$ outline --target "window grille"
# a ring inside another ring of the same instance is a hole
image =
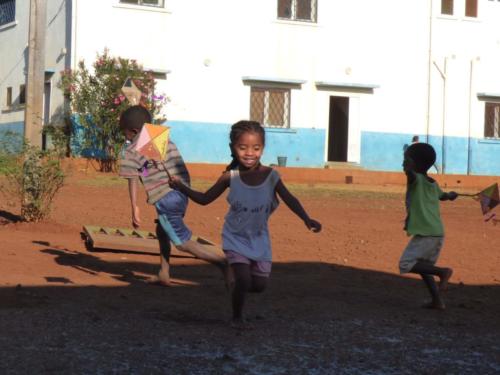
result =
[[[485,105],[485,121],[484,134],[485,138],[500,138],[500,103],[486,102]]]
[[[15,0],[0,0],[0,26],[10,23],[15,21]]]
[[[446,15],[453,15],[454,9],[454,0],[441,0],[441,14]]]
[[[159,7],[163,7],[164,3],[164,0],[120,0],[120,3],[137,5],[144,6]]]
[[[252,87],[251,90],[250,117],[251,120],[260,122],[264,126],[270,127],[289,128],[290,126],[290,89]]]
[[[278,0],[278,19],[284,19],[298,21],[313,22],[317,22],[317,0]]]

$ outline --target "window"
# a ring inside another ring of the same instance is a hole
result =
[[[251,89],[250,118],[251,120],[260,122],[263,126],[289,128],[290,126],[290,89],[253,87]]]
[[[485,138],[500,138],[500,102],[494,103],[496,102],[485,102],[485,123],[484,134]]]
[[[284,19],[298,21],[317,22],[317,0],[278,0],[278,19]]]
[[[164,1],[165,0],[120,0],[120,3],[138,5],[143,6],[162,7],[163,7]]]
[[[478,4],[477,0],[466,0],[466,4],[465,15],[467,17],[472,17],[476,18],[478,15]]]
[[[12,87],[7,87],[6,98],[6,107],[9,108],[12,106]]]
[[[10,23],[15,21],[15,0],[0,0],[0,26]]]
[[[26,102],[26,93],[25,86],[23,83],[21,86],[20,84],[19,99],[19,103],[20,105],[24,105]]]
[[[446,15],[453,15],[454,5],[454,0],[441,0],[441,14]]]

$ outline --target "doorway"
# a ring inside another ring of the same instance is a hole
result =
[[[341,162],[348,162],[348,145],[349,123],[349,97],[337,96],[331,96],[329,106],[328,151],[328,161]]]

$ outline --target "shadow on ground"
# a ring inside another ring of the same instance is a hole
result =
[[[1,373],[24,373],[36,367],[42,373],[171,373],[175,374],[268,373],[272,374],[333,373],[494,373],[500,371],[500,319],[500,289],[498,285],[451,285],[446,297],[448,309],[443,312],[420,309],[420,304],[427,296],[421,280],[396,275],[326,263],[275,263],[268,290],[263,294],[250,296],[247,305],[247,316],[254,329],[239,332],[229,327],[230,299],[217,270],[211,265],[176,264],[172,271],[174,277],[193,281],[197,285],[183,285],[167,288],[147,285],[137,274],[153,275],[157,270],[155,265],[138,261],[105,261],[95,254],[48,247],[40,250],[63,267],[69,267],[91,275],[108,275],[127,284],[121,287],[77,286],[70,278],[57,275],[45,275],[54,286],[21,286],[0,288],[0,347],[4,358],[0,366]]]

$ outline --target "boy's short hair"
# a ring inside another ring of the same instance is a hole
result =
[[[430,144],[424,143],[415,143],[410,145],[405,152],[413,161],[418,171],[425,172],[435,163],[436,159],[436,153],[434,149]]]
[[[119,125],[121,129],[125,129],[132,130],[134,129],[138,130],[142,129],[143,125],[146,123],[152,123],[152,117],[149,111],[144,107],[140,105],[134,105],[125,110],[120,116]]]

